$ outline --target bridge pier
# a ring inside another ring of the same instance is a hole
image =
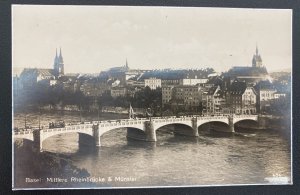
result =
[[[154,129],[154,125],[152,120],[148,121],[145,121],[145,127],[146,141],[153,141],[153,142],[157,141],[156,135],[156,131]]]
[[[233,116],[229,116],[228,118],[229,130],[231,132],[235,132],[233,118]]]
[[[102,146],[101,145],[100,137],[101,137],[100,133],[99,124],[95,125],[92,126],[93,132],[93,136],[95,140],[95,145],[98,147]]]
[[[193,136],[198,137],[199,135],[197,122],[197,118],[192,118],[192,122],[193,132]]]
[[[42,136],[42,131],[38,130],[34,130],[33,133],[33,144],[34,150],[41,152],[43,152],[42,141],[43,139],[42,138],[43,134]]]
[[[264,117],[260,115],[258,117],[258,128],[261,129],[267,129],[268,125],[268,121],[267,117]]]

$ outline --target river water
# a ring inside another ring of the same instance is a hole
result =
[[[70,163],[77,168],[86,170],[91,177],[99,178],[104,178],[105,181],[97,182],[71,182],[69,176],[64,179],[69,181],[60,186],[65,187],[121,187],[164,186],[201,185],[253,184],[291,183],[291,156],[289,140],[283,136],[281,131],[277,130],[257,130],[250,133],[252,134],[235,135],[231,134],[218,134],[203,132],[199,132],[200,136],[196,138],[192,137],[179,136],[175,136],[165,128],[157,132],[157,143],[150,143],[141,141],[129,140],[126,137],[126,129],[115,129],[104,134],[101,138],[102,147],[98,148],[86,146],[80,146],[78,143],[79,135],[74,133],[64,134],[51,137],[44,141],[43,145],[44,151],[56,154],[60,154]],[[78,113],[46,113],[40,114],[41,126],[46,126],[49,121],[63,120],[67,123],[74,121],[78,121],[80,118]],[[26,114],[27,125],[38,126],[38,114]],[[23,127],[25,118],[24,114],[15,114],[14,121],[14,127]],[[115,115],[109,115],[101,116],[100,119],[123,118],[127,116]],[[96,120],[97,116],[82,114],[82,120]],[[44,175],[42,180],[52,176]],[[60,178],[64,178],[63,174]]]

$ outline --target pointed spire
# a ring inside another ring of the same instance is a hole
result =
[[[54,67],[56,67],[58,61],[57,48],[56,49],[56,53],[54,61]]]
[[[62,56],[61,47],[60,48],[60,58]]]
[[[126,57],[126,63],[125,67],[128,68],[128,64],[127,59]]]
[[[256,43],[256,57],[258,54],[258,48]]]
[[[59,55],[58,60],[60,64],[63,64],[63,60],[61,47],[60,46],[60,51]]]

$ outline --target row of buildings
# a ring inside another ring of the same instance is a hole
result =
[[[38,85],[43,85],[49,87],[59,87],[63,90],[68,91],[73,93],[78,91],[82,92],[85,96],[95,97],[99,97],[104,94],[109,95],[113,98],[122,97],[134,97],[137,92],[148,86],[152,90],[161,90],[161,106],[163,109],[182,110],[187,110],[195,112],[201,112],[205,114],[221,114],[225,113],[246,114],[251,114],[264,111],[269,106],[271,102],[285,97],[287,92],[280,91],[270,81],[270,77],[265,66],[263,66],[262,59],[257,48],[252,60],[252,66],[244,66],[234,67],[220,75],[215,74],[211,68],[196,70],[173,70],[169,69],[163,70],[144,70],[130,69],[127,60],[124,66],[112,68],[97,75],[67,74],[64,73],[64,64],[61,49],[59,55],[56,53],[54,61],[53,69],[25,68],[19,76],[14,76],[14,96],[17,98],[27,94]],[[291,84],[287,82],[287,87]]]

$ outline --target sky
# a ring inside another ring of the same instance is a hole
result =
[[[219,72],[226,71],[233,66],[251,66],[253,56],[257,45],[264,64],[269,71],[291,68],[292,59],[292,10],[219,8],[179,7],[90,6],[48,5],[13,5],[12,9],[13,69],[24,68],[52,68],[56,50],[61,48],[65,66],[65,73],[96,73],[117,66],[123,66],[127,59],[129,67],[133,69],[198,69],[210,67]]]

